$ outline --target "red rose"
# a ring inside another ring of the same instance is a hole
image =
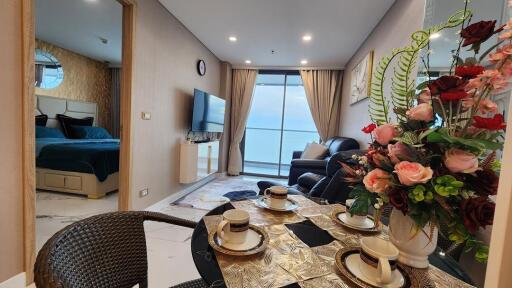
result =
[[[396,209],[401,211],[404,215],[406,215],[408,211],[408,196],[406,192],[402,190],[392,190],[388,195],[389,199],[389,203]]]
[[[445,75],[435,80],[427,86],[432,94],[435,95],[439,94],[441,99],[446,102],[447,101],[457,101],[463,98],[466,98],[468,94],[464,89],[467,81],[460,77],[456,76],[449,75]]]
[[[473,121],[472,126],[476,128],[479,128],[491,130],[498,130],[505,129],[506,127],[506,123],[504,122],[504,118],[502,114],[497,114],[491,118],[487,118],[479,116],[473,116]]]
[[[474,235],[480,227],[485,228],[486,225],[493,225],[493,220],[495,208],[495,203],[491,202],[487,197],[481,196],[480,197],[465,199],[461,202],[461,211],[463,218],[463,223],[470,233]]]
[[[371,133],[377,126],[376,124],[372,123],[365,127],[360,130],[367,134]]]
[[[466,174],[465,183],[473,190],[477,192],[477,194],[483,196],[496,195],[498,187],[499,182],[499,178],[493,170],[487,169],[477,170],[474,175],[470,174]]]
[[[497,20],[492,21],[481,21],[470,25],[463,29],[460,34],[463,39],[464,37],[463,47],[474,44],[478,45],[483,42],[490,38],[493,34],[501,32],[503,30],[503,26],[494,31]]]
[[[483,72],[485,68],[483,66],[479,65],[470,65],[468,66],[457,66],[455,69],[455,75],[456,75],[465,79],[472,79]]]

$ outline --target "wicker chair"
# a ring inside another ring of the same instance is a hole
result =
[[[34,269],[36,287],[44,288],[91,287],[101,288],[106,287],[112,288],[117,287],[121,288],[132,287],[138,284],[140,288],[147,288],[147,250],[143,222],[147,220],[167,223],[192,228],[196,227],[197,223],[154,212],[136,211],[116,212],[97,215],[74,223],[58,232],[48,240],[38,254]],[[179,286],[181,287],[207,287],[201,279],[185,283],[189,286]]]

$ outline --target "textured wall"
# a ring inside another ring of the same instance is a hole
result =
[[[35,94],[40,95],[44,95],[83,101],[93,102],[97,103],[99,112],[98,117],[98,125],[111,131],[111,105],[112,101],[111,92],[111,74],[107,64],[92,59],[37,39],[36,44],[36,48],[49,52],[57,58],[63,67],[64,75],[64,80],[59,86],[53,89],[46,89],[36,88]]]
[[[21,34],[21,1],[2,1],[0,12],[0,30],[1,40],[0,67],[5,71],[0,78],[0,87],[2,87],[2,93],[0,97],[0,131],[3,135],[0,148],[0,195],[0,283],[23,271],[23,225],[22,160],[22,123],[21,106],[22,78],[21,63],[22,59]]]
[[[135,67],[132,100],[132,205],[134,209],[142,209],[172,194],[179,192],[189,186],[179,184],[179,146],[185,139],[190,126],[193,100],[193,89],[197,88],[220,96],[220,61],[185,27],[156,0],[137,1],[134,67]],[[197,59],[204,59],[207,67],[205,76],[201,77],[196,71]],[[151,120],[141,120],[141,112],[151,112]],[[138,191],[149,188],[149,195],[140,199]]]
[[[361,132],[361,128],[371,122],[368,112],[368,98],[350,106],[350,96],[351,72],[354,66],[363,58],[367,55],[370,50],[374,50],[374,70],[380,58],[390,53],[393,48],[401,47],[409,44],[410,40],[410,34],[423,27],[425,0],[397,0],[393,5],[347,64],[345,68],[342,91],[342,101],[340,113],[340,135],[348,137],[352,137],[359,141],[363,147],[370,141],[369,136]],[[389,95],[390,87],[390,77],[388,76],[385,85],[385,95]]]

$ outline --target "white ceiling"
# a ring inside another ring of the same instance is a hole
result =
[[[460,27],[448,29],[441,32],[441,37],[431,40],[431,49],[433,53],[430,57],[430,66],[435,70],[448,70],[451,64],[452,54],[451,50],[457,49],[460,37],[458,33]],[[496,28],[502,23],[502,15],[505,5],[504,0],[471,0],[468,5],[468,9],[473,12],[471,23],[475,23],[482,20],[497,20]],[[464,1],[430,0],[431,7],[430,13],[425,20],[425,28],[444,22],[452,15],[458,11],[464,9]],[[481,46],[481,54],[497,42],[497,37],[496,35]],[[470,46],[462,48],[460,55],[463,59],[467,57],[472,57],[474,53],[467,51]],[[421,64],[419,68],[424,68]]]
[[[214,0],[158,0],[220,59],[231,63],[235,66],[269,67],[298,67],[302,59],[308,59],[307,67],[342,68],[348,61],[394,2],[396,0]],[[310,34],[313,38],[310,43],[303,43],[302,38],[303,34]],[[234,35],[239,39],[235,44],[227,40],[230,35]],[[243,62],[250,59],[253,63],[248,65]],[[275,54],[270,53],[275,49]]]
[[[122,6],[115,0],[38,0],[34,2],[36,6],[35,19],[35,28],[36,38],[43,40],[64,48],[100,61],[107,61],[115,65],[121,64],[122,24]],[[100,37],[108,40],[107,45],[101,42]]]

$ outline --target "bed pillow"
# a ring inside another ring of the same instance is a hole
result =
[[[311,142],[313,143],[308,143],[304,151],[301,156],[301,159],[321,159],[326,155],[328,151],[327,147],[321,144],[315,143],[317,142]]]
[[[37,138],[65,138],[65,136],[60,130],[56,128],[44,127],[40,126],[36,126],[36,131],[35,129],[36,137]]]
[[[61,114],[56,114],[57,118],[59,122],[60,123],[65,136],[68,138],[77,138],[72,134],[72,130],[71,126],[75,125],[78,126],[92,126],[94,121],[94,117],[76,118],[71,117]]]
[[[35,125],[38,126],[46,126],[47,120],[48,120],[48,116],[44,114],[40,115],[36,115],[35,118]]]
[[[109,132],[105,129],[100,127],[90,126],[82,126],[72,125],[71,128],[74,138],[81,139],[111,139],[113,138]]]

